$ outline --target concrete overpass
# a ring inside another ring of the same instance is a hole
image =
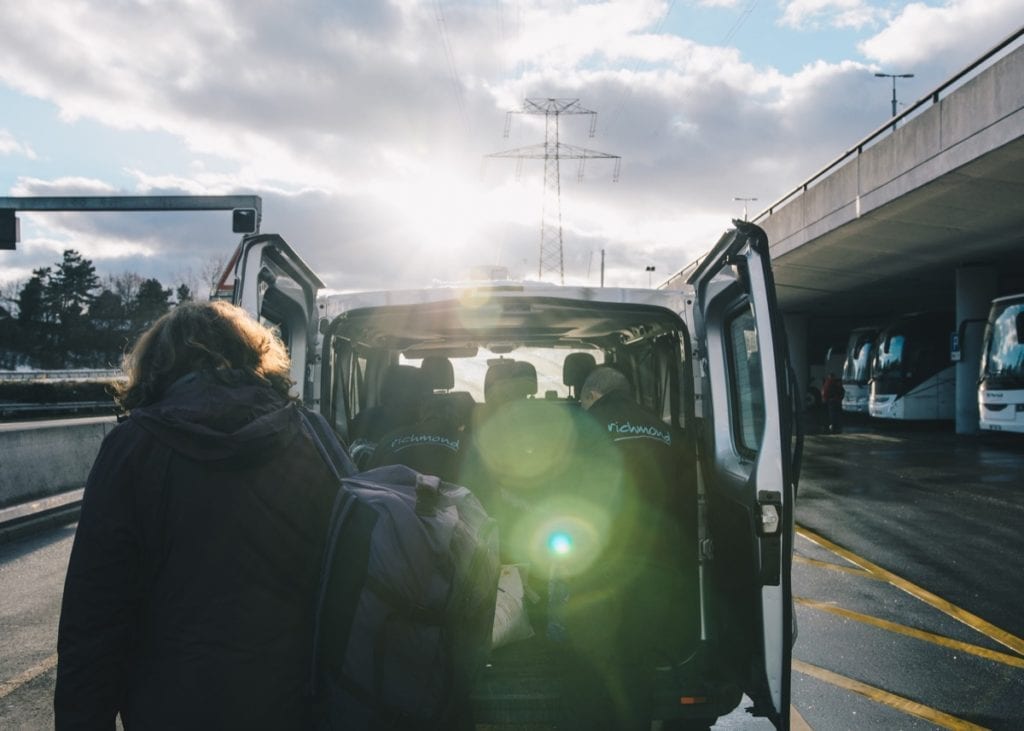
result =
[[[976,384],[981,337],[990,299],[999,295],[1024,290],[1024,32],[1022,28],[952,79],[879,128],[753,219],[766,230],[770,241],[779,300],[785,313],[796,372],[806,383],[810,363],[820,363],[830,345],[842,346],[851,328],[881,322],[896,314],[933,309],[954,309],[963,334],[963,357],[957,368],[957,431],[972,432],[977,428]]]

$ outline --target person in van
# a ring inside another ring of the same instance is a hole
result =
[[[314,599],[325,535],[336,483],[302,427],[298,404],[290,395],[289,358],[275,335],[233,305],[217,302],[180,304],[143,334],[125,358],[126,381],[118,387],[117,400],[128,415],[105,437],[86,484],[81,513],[66,576],[58,634],[58,663],[54,704],[56,729],[113,729],[118,713],[126,729],[242,728],[251,729],[298,729],[310,727],[307,699]]]
[[[432,394],[421,403],[419,420],[411,426],[395,430],[381,437],[369,462],[369,468],[397,464],[402,464],[423,474],[434,475],[447,482],[457,482],[461,459],[465,446],[465,429],[469,416],[459,402],[448,394]]]
[[[599,366],[590,373],[580,390],[580,404],[620,456],[619,501],[612,520],[608,545],[594,567],[570,581],[566,628],[574,658],[567,695],[580,699],[572,715],[579,720],[579,728],[648,729],[651,721],[650,698],[654,666],[685,658],[695,638],[687,630],[697,613],[695,541],[686,539],[695,533],[696,508],[695,487],[681,458],[675,429],[634,401],[628,379],[613,367]]]

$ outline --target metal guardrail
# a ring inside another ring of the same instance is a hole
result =
[[[22,414],[45,413],[58,413],[62,414],[88,411],[113,410],[115,406],[113,400],[99,401],[58,402],[54,403],[0,403],[0,416],[9,416]]]
[[[41,531],[66,525],[77,520],[80,512],[84,489],[76,489],[71,491],[37,499],[0,509],[0,544],[28,537]]]
[[[76,369],[74,370],[49,370],[27,371],[8,371],[0,370],[0,383],[7,382],[20,382],[43,381],[51,382],[60,381],[74,381],[107,380],[123,376],[123,371],[119,369]]]
[[[752,222],[758,222],[773,214],[775,210],[809,189],[813,183],[817,182],[853,156],[861,154],[865,148],[878,139],[896,130],[900,122],[918,113],[923,107],[937,104],[940,100],[941,95],[952,87],[956,86],[970,74],[993,59],[1000,53],[1024,36],[1023,26],[978,59],[898,115],[892,118],[803,182],[752,218]]]

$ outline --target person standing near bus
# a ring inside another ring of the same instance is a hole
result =
[[[825,403],[827,414],[827,424],[826,429],[829,433],[836,434],[841,433],[842,429],[841,419],[842,415],[842,403],[845,391],[841,381],[834,372],[829,372],[822,386],[822,399]]]
[[[182,303],[145,332],[125,359],[126,381],[118,387],[117,401],[128,414],[105,438],[88,479],[66,578],[58,636],[58,665],[54,704],[56,729],[114,729],[118,713],[125,728],[166,729],[201,728],[296,729],[310,726],[306,688],[309,675],[314,597],[326,529],[336,483],[302,428],[298,403],[289,396],[289,360],[283,346],[270,331],[230,304]]]

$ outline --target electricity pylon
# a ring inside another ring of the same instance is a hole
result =
[[[544,190],[543,197],[538,278],[543,279],[545,271],[558,272],[559,282],[564,284],[564,268],[562,228],[560,198],[560,159],[580,159],[577,180],[582,180],[586,159],[596,158],[615,159],[613,182],[619,179],[621,156],[564,144],[559,141],[559,117],[564,114],[579,115],[591,115],[589,136],[593,137],[596,130],[596,112],[581,107],[578,99],[552,98],[526,98],[522,109],[507,112],[504,136],[509,137],[512,114],[543,114],[545,118],[545,143],[493,153],[487,156],[493,158],[517,158],[517,175],[524,159],[544,159]]]

